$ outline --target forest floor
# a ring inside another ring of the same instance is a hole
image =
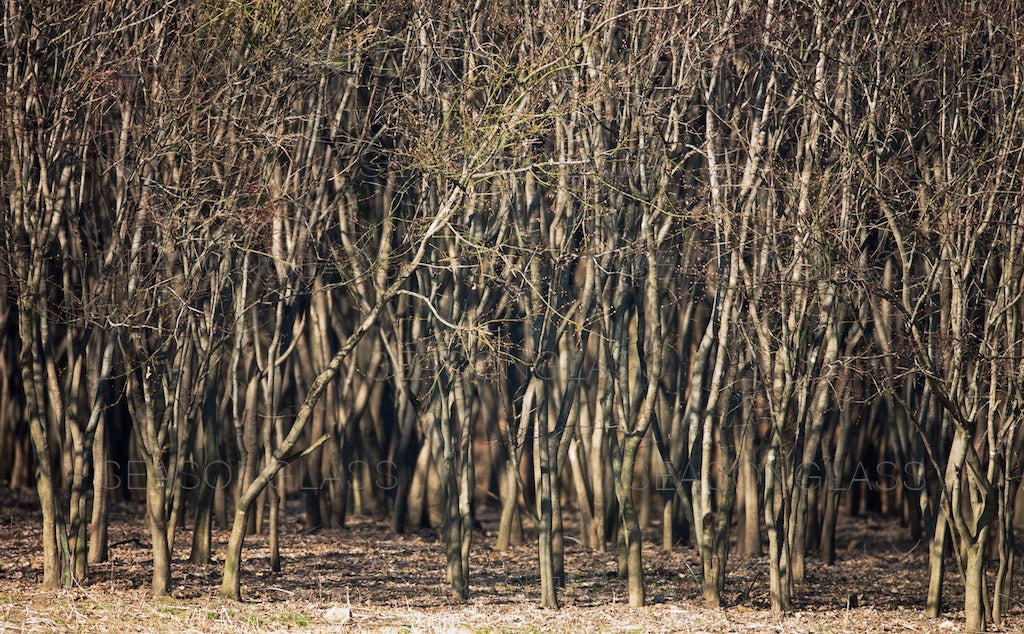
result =
[[[660,532],[652,528],[643,553],[650,607],[635,609],[627,607],[625,582],[617,578],[615,552],[597,553],[584,550],[572,539],[567,539],[567,584],[560,592],[561,610],[540,610],[535,547],[527,543],[506,554],[495,551],[494,522],[485,518],[473,541],[470,601],[459,605],[447,599],[442,545],[430,529],[394,536],[382,519],[353,518],[348,528],[305,532],[297,514],[289,515],[282,533],[283,572],[271,575],[265,536],[246,539],[242,604],[216,597],[223,556],[207,567],[186,562],[190,533],[179,530],[175,552],[173,597],[153,600],[148,593],[150,554],[140,505],[117,505],[111,514],[111,561],[92,567],[92,580],[83,587],[57,591],[42,590],[38,515],[33,498],[0,491],[0,631],[179,631],[204,632],[333,631],[492,631],[855,632],[957,632],[962,630],[962,585],[951,561],[943,618],[929,620],[923,616],[927,566],[925,544],[914,545],[894,520],[876,517],[843,519],[839,535],[839,562],[828,569],[810,556],[806,583],[799,588],[794,613],[782,616],[769,613],[767,560],[731,558],[725,600],[727,609],[704,609],[698,587],[699,560],[692,548],[666,553],[658,547]],[[994,631],[1024,632],[1024,605],[1019,573],[1011,617]],[[228,532],[217,530],[215,548],[222,552]],[[856,594],[856,608],[848,602]]]

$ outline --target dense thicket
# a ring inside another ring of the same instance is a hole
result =
[[[307,527],[344,525],[348,513],[388,514],[395,532],[429,523],[442,534],[452,594],[465,599],[470,590],[474,516],[500,506],[499,548],[523,542],[523,524],[535,529],[543,606],[556,607],[564,573],[564,518],[572,517],[586,548],[617,545],[631,605],[645,604],[641,528],[660,524],[664,549],[692,545],[702,558],[705,602],[720,605],[732,550],[769,559],[772,610],[789,611],[812,555],[832,565],[839,507],[895,514],[930,547],[929,613],[941,612],[943,567],[956,564],[965,583],[967,629],[982,630],[1010,609],[1024,408],[1024,228],[1021,187],[1024,140],[1024,23],[1016,2],[713,0],[660,4],[623,0],[600,2],[120,1],[6,0],[3,9],[2,199],[0,216],[0,477],[10,489],[34,485],[40,499],[46,587],[81,581],[106,556],[107,509],[112,497],[145,494],[156,594],[169,592],[172,550],[191,532],[191,559],[209,562],[212,524],[231,529],[221,593],[238,598],[245,534],[269,530],[272,569],[281,567],[278,530],[288,494],[301,495]]]

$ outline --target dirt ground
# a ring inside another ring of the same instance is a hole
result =
[[[0,631],[105,631],[258,632],[281,631],[490,631],[856,632],[957,632],[962,630],[962,587],[954,566],[947,579],[946,611],[940,620],[923,617],[927,565],[925,545],[911,543],[894,521],[880,518],[847,519],[841,523],[839,563],[828,569],[810,557],[806,583],[798,589],[795,613],[781,617],[768,612],[768,573],[766,560],[731,559],[725,610],[704,609],[698,588],[699,558],[690,548],[667,553],[658,548],[658,531],[653,528],[643,551],[650,607],[636,610],[625,605],[625,583],[616,577],[615,553],[590,553],[569,538],[566,556],[568,581],[560,593],[561,611],[540,610],[534,546],[527,544],[505,555],[495,550],[494,519],[482,518],[483,531],[474,534],[470,601],[455,605],[446,596],[442,545],[430,529],[394,536],[380,519],[356,518],[344,530],[303,531],[297,514],[289,515],[282,538],[283,572],[270,574],[265,537],[247,539],[242,604],[216,598],[222,559],[206,567],[187,563],[189,533],[178,532],[173,571],[175,586],[172,598],[152,599],[148,594],[150,552],[140,506],[116,505],[111,518],[111,561],[93,567],[91,581],[83,587],[53,592],[40,589],[41,553],[34,499],[0,490]],[[1011,619],[994,631],[1024,631],[1024,605],[1019,573]],[[214,537],[222,552],[228,531],[218,530]]]

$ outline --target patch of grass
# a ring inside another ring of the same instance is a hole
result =
[[[172,597],[160,597],[155,599],[153,608],[158,612],[176,615],[183,613],[186,609],[178,604],[176,599]]]
[[[296,612],[286,611],[279,614],[282,622],[303,627],[310,625],[310,618],[306,615]]]
[[[244,624],[254,627],[259,628],[263,628],[265,623],[259,616],[254,614],[250,614],[243,617],[241,620]]]

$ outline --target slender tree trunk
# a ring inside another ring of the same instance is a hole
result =
[[[748,557],[760,557],[762,553],[760,523],[760,496],[758,488],[755,441],[756,431],[756,424],[749,417],[745,417],[745,423],[739,428],[740,442],[741,449],[739,453],[740,467],[739,475],[743,496],[743,528],[741,540],[741,552]]]
[[[935,522],[934,530],[929,541],[929,557],[928,589],[925,614],[929,617],[936,618],[942,613],[943,582],[945,570],[945,552],[947,548],[948,530],[948,525],[945,512],[941,511]]]
[[[823,521],[821,550],[823,563],[828,566],[834,565],[836,550],[835,539],[840,497],[842,493],[849,434],[853,418],[851,414],[846,408],[838,412],[839,422],[838,427],[835,432],[836,437],[834,453],[830,453],[827,446],[822,453],[833,459],[825,461],[826,469],[826,488],[825,513]]]
[[[518,466],[510,454],[504,464],[504,474],[501,480],[501,501],[502,505],[496,546],[500,552],[507,552],[511,546],[518,546],[523,544],[523,532],[521,514],[519,505]]]
[[[1014,510],[1014,502],[1020,490],[1020,479],[1002,482],[999,487],[1001,496],[1000,504],[997,549],[999,561],[994,583],[992,612],[993,622],[1001,626],[1012,605],[1015,561]],[[1011,467],[1004,469],[1004,473],[1012,472],[1012,466],[1016,461],[1012,457],[1004,456],[1005,464]]]
[[[89,545],[88,562],[93,565],[107,561],[108,555],[109,484],[106,425],[104,413],[100,418],[96,431],[96,439],[93,446],[93,477],[92,488],[93,492],[92,513],[89,529]]]
[[[36,332],[30,321],[32,312],[28,307],[28,302],[19,302],[19,332],[22,344],[21,359],[22,379],[26,396],[26,408],[35,465],[35,480],[42,518],[43,574],[43,586],[47,588],[58,588],[64,585],[61,554],[58,548],[57,522],[58,502],[54,489],[50,452],[49,433],[47,429],[42,389],[44,382],[40,347],[37,342]]]
[[[642,552],[642,537],[635,505],[632,498],[632,478],[635,455],[639,445],[639,438],[629,437],[623,441],[621,474],[616,480],[616,496],[619,504],[626,563],[629,603],[630,607],[644,607],[646,603],[646,592],[643,573]]]
[[[765,519],[769,541],[769,589],[771,609],[775,612],[786,613],[792,611],[792,602],[791,587],[792,571],[789,565],[788,546],[784,523],[786,514],[782,500],[785,495],[778,489],[781,485],[780,461],[781,445],[779,441],[779,431],[777,427],[773,432],[771,445],[766,462],[765,475]]]
[[[553,548],[553,487],[552,460],[549,438],[549,425],[546,398],[544,387],[539,384],[539,379],[534,379],[538,385],[534,390],[537,395],[537,403],[533,425],[534,429],[534,454],[538,471],[536,478],[539,525],[538,552],[542,608],[558,609],[557,586]]]
[[[222,461],[219,452],[221,428],[217,410],[217,393],[214,381],[208,386],[202,412],[204,425],[204,441],[203,462],[199,476],[199,489],[197,497],[195,521],[190,554],[190,562],[200,564],[209,564],[211,556],[213,512],[215,493],[220,477]]]

